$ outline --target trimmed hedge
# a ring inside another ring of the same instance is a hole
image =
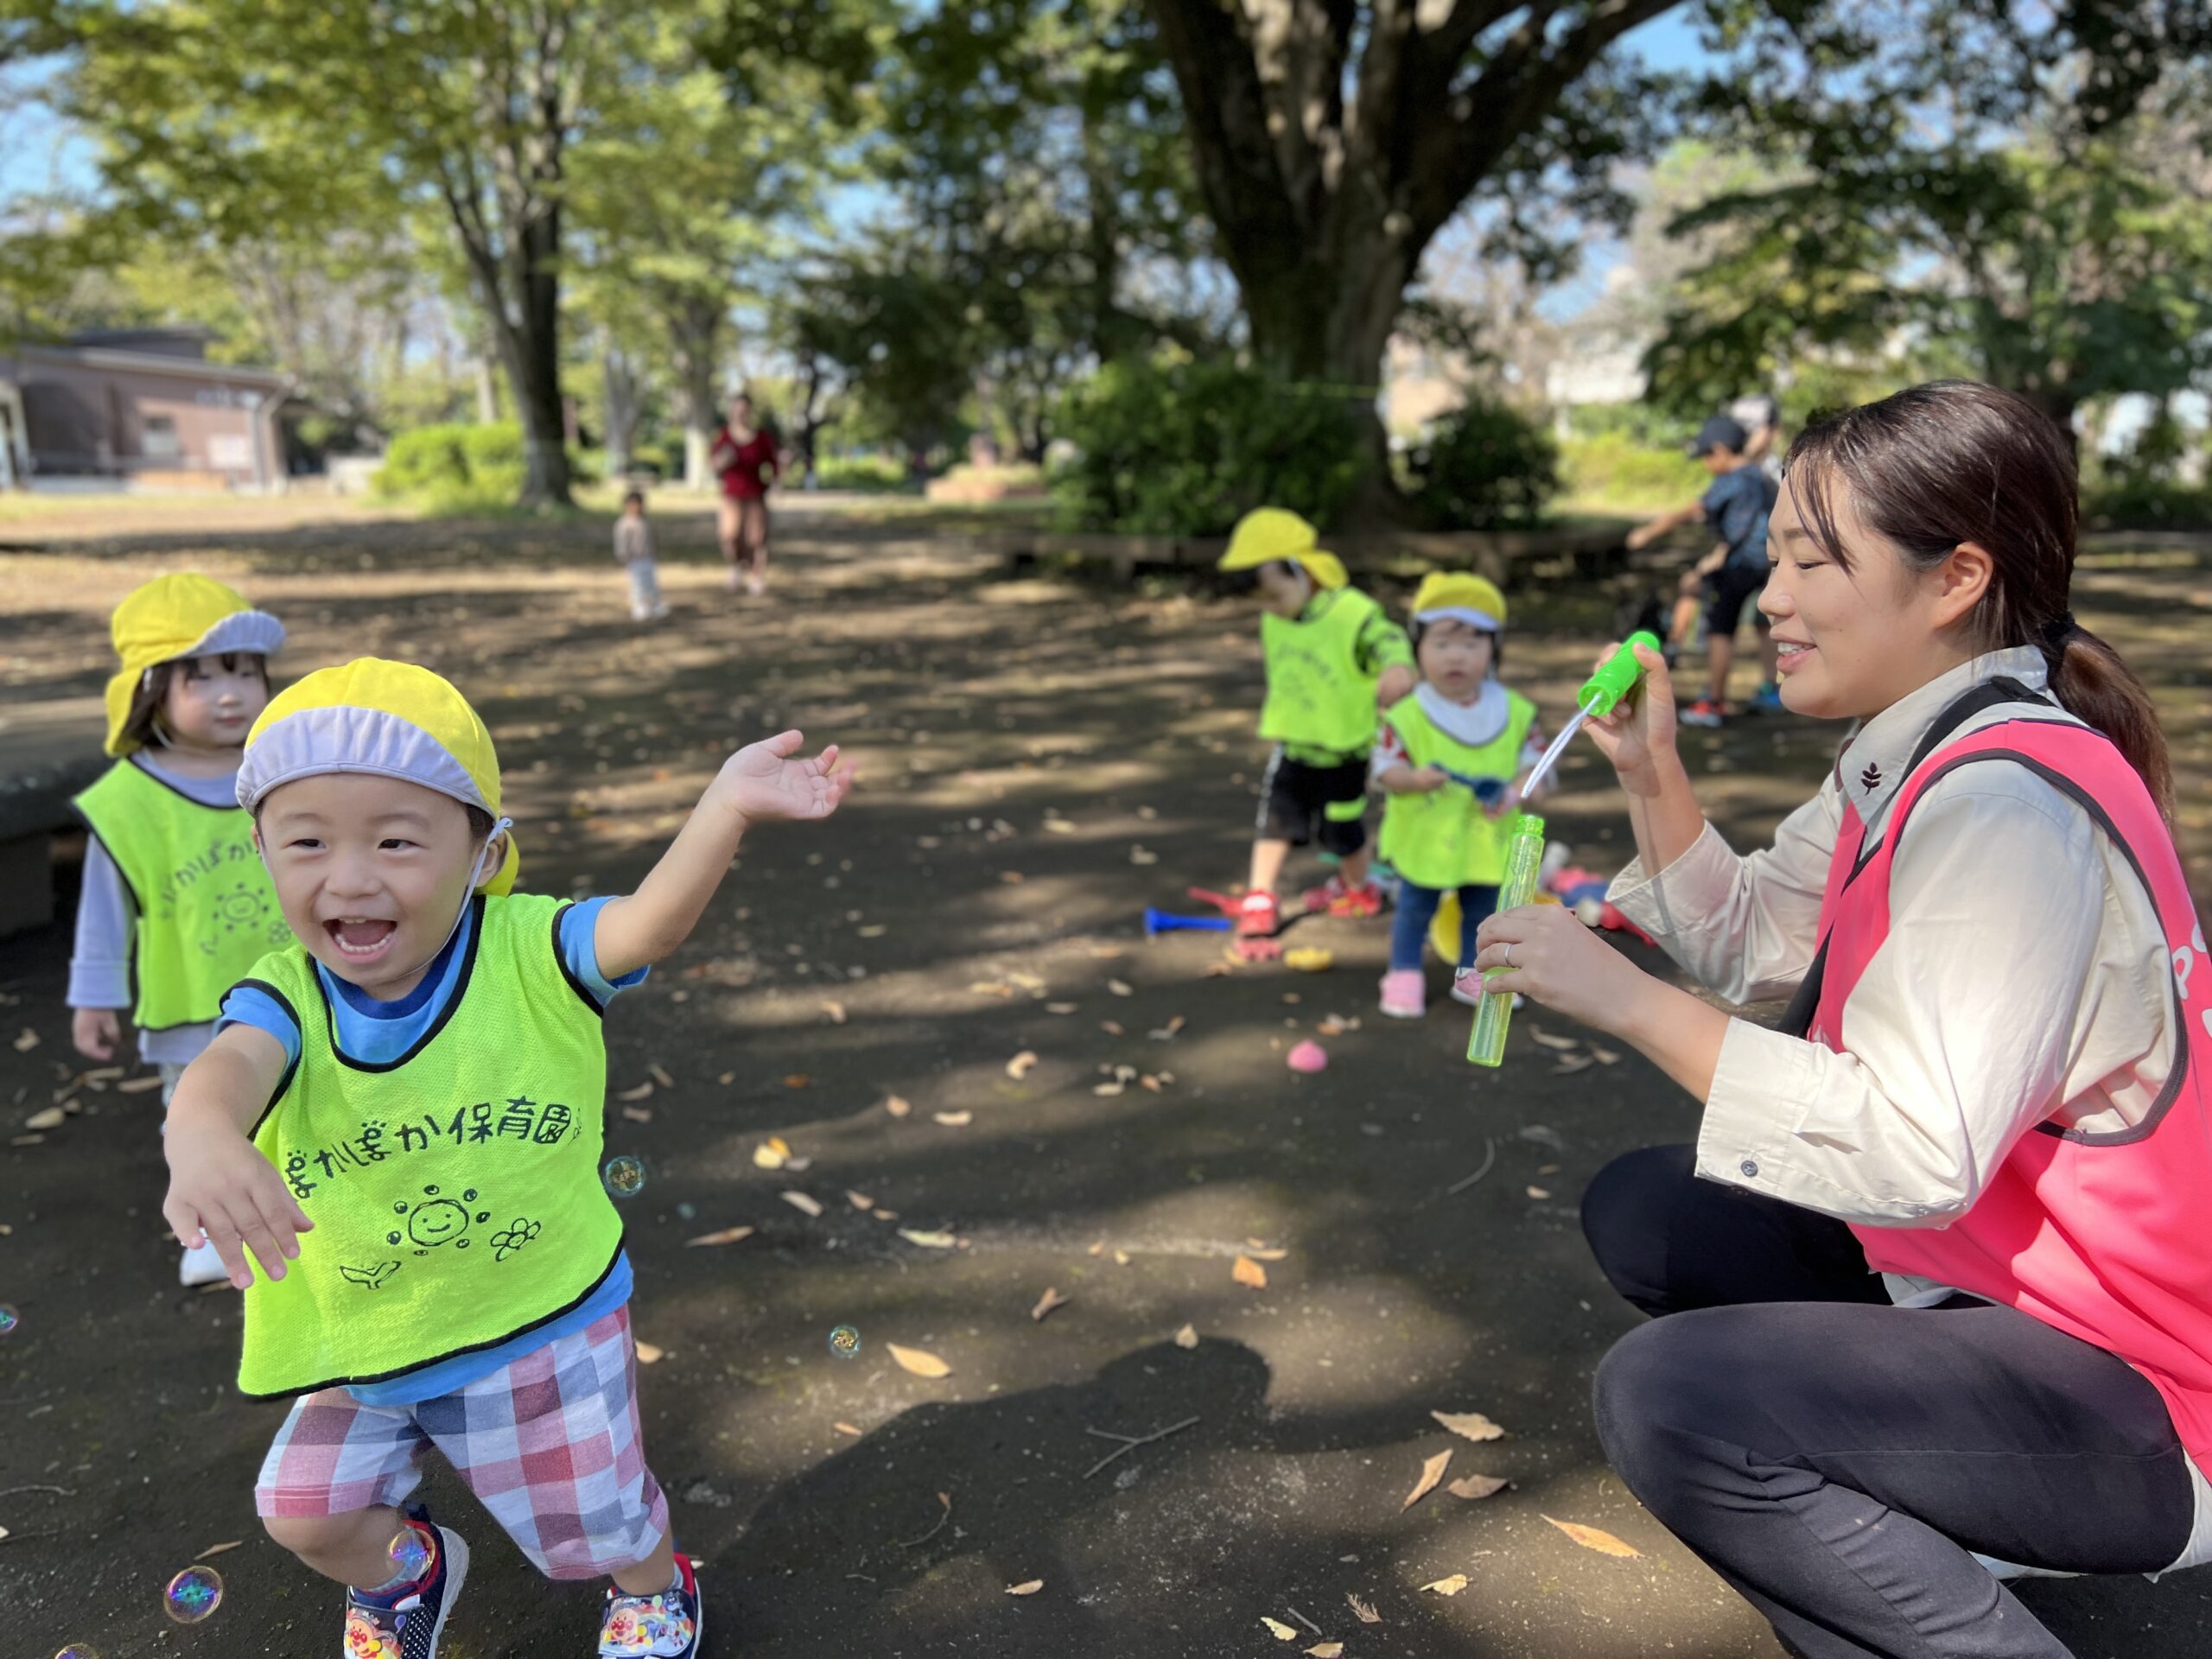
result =
[[[1548,433],[1510,407],[1477,400],[1438,420],[1427,439],[1408,449],[1402,461],[1405,488],[1425,518],[1448,531],[1522,528],[1539,523],[1560,486],[1558,447]]]
[[[467,499],[510,500],[519,493],[525,473],[523,438],[518,423],[504,422],[481,424],[451,423],[412,429],[395,435],[372,485],[379,493],[417,500]]]

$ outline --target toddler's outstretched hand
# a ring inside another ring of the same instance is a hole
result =
[[[80,1054],[95,1060],[105,1062],[113,1058],[121,1042],[120,1022],[116,1010],[105,1008],[78,1008],[73,1013],[72,1033],[73,1045]]]
[[[851,785],[853,773],[836,771],[839,747],[832,743],[813,759],[793,759],[804,744],[803,734],[794,728],[742,748],[726,760],[713,789],[747,822],[818,819],[833,814]]]
[[[284,1278],[287,1261],[299,1255],[297,1236],[315,1227],[270,1160],[245,1135],[219,1127],[202,1135],[175,1134],[165,1148],[171,1168],[171,1183],[162,1210],[181,1243],[188,1250],[205,1242],[215,1247],[233,1286],[243,1291],[253,1282],[250,1249],[270,1280]]]

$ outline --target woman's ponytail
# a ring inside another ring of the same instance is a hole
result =
[[[2111,741],[2140,776],[2161,816],[2171,830],[2176,806],[2171,761],[2154,705],[2145,686],[2109,644],[2074,622],[2069,614],[2056,620],[2042,643],[2050,665],[2050,690],[2060,705]]]

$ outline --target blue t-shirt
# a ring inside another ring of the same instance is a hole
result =
[[[1717,476],[1701,499],[1707,521],[1728,549],[1727,564],[1733,569],[1765,570],[1769,516],[1779,493],[1773,481],[1757,466],[1745,466]]]
[[[378,1002],[317,962],[315,970],[331,1009],[336,1045],[351,1059],[373,1065],[400,1058],[424,1036],[451,1001],[474,925],[473,905],[416,988],[397,1001]],[[502,1344],[423,1366],[377,1383],[352,1385],[348,1391],[362,1403],[372,1406],[406,1406],[452,1393],[557,1338],[586,1328],[626,1304],[632,1290],[632,1272],[626,1250],[586,1301],[566,1313]],[[601,972],[594,944],[595,918],[611,895],[573,905],[560,914],[559,948],[569,973],[603,1009],[618,993],[643,982],[650,970],[645,968],[611,982]],[[284,1006],[264,991],[244,983],[231,989],[223,1001],[217,1030],[238,1023],[265,1032],[283,1046],[289,1065],[299,1061],[302,1034]]]

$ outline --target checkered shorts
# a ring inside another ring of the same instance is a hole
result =
[[[435,1446],[532,1563],[554,1580],[593,1579],[645,1559],[669,1529],[667,1502],[642,1458],[630,1323],[626,1306],[578,1332],[563,1337],[453,1393],[407,1406],[365,1406],[340,1386],[297,1400],[267,1455],[256,1487],[257,1509],[262,1516],[323,1516],[403,1503],[418,1485],[423,1456]]]

